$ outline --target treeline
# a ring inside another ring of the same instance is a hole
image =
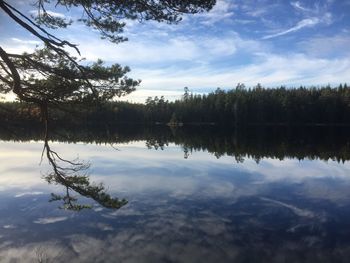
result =
[[[89,126],[91,127],[52,125],[50,133],[51,140],[69,143],[80,142],[102,144],[109,144],[118,148],[118,143],[126,143],[136,141],[144,141],[146,146],[151,149],[162,150],[173,144],[181,147],[185,158],[191,159],[191,153],[198,151],[206,151],[219,158],[226,155],[234,157],[233,162],[242,162],[246,158],[252,158],[258,162],[263,158],[272,158],[283,159],[287,158],[333,160],[341,162],[350,160],[350,127],[322,127],[278,126],[268,126],[249,128],[222,129],[215,126],[209,126],[205,129],[199,126],[171,127],[162,126],[126,125],[114,127],[106,126]],[[7,141],[24,141],[43,140],[41,124],[35,125],[14,125],[0,126],[0,140]]]
[[[245,88],[243,84],[239,84],[235,89],[226,91],[218,88],[215,92],[203,95],[193,94],[186,88],[181,99],[169,102],[162,97],[148,98],[144,104],[137,104],[125,102],[111,102],[100,105],[60,105],[56,108],[50,110],[51,119],[59,123],[101,124],[133,123],[144,124],[170,124],[174,125],[203,124],[212,124],[232,126],[265,125],[350,125],[350,88],[345,83],[333,88],[329,86],[323,87],[310,87],[288,88],[284,87],[274,88],[265,88],[259,85],[253,88]],[[36,106],[17,102],[15,103],[1,103],[0,108],[0,120],[17,120],[22,122],[39,120],[40,111]]]
[[[212,123],[230,125],[271,124],[350,124],[350,88],[346,84],[333,88],[329,86],[317,88],[315,87],[308,88],[304,87],[294,88],[288,88],[284,87],[269,89],[271,88],[263,88],[260,84],[253,88],[247,89],[241,83],[234,89],[225,91],[218,88],[215,92],[204,95],[191,94],[186,87],[182,99],[174,102],[168,102],[161,98],[148,98],[146,102],[145,111],[145,115],[148,121],[153,122],[163,122],[202,123]]]

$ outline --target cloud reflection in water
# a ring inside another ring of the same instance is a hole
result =
[[[2,165],[0,180],[1,184],[0,221],[1,226],[15,225],[14,229],[2,227],[1,234],[0,258],[5,262],[12,260],[36,260],[40,254],[54,262],[105,262],[160,262],[287,262],[330,262],[346,260],[350,253],[350,196],[349,163],[341,164],[331,161],[310,161],[262,159],[259,164],[248,158],[242,163],[236,163],[234,158],[225,156],[218,159],[204,152],[195,152],[187,159],[183,159],[183,151],[174,145],[161,151],[147,150],[142,142],[118,146],[119,152],[106,145],[58,144],[54,147],[60,152],[66,152],[73,157],[78,153],[81,159],[93,161],[91,180],[104,182],[111,193],[120,193],[131,202],[121,210],[113,211],[96,206],[93,210],[76,213],[58,210],[44,195],[52,192],[36,171],[45,170],[45,166],[33,168],[33,155],[23,155],[28,147],[31,151],[40,149],[40,144],[2,142],[0,146],[8,153],[0,156]],[[15,164],[33,169],[12,169]],[[36,201],[32,199],[35,192],[42,192]]]

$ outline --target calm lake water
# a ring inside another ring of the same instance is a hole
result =
[[[43,141],[14,141],[7,138],[0,141],[0,262],[260,262],[348,262],[350,255],[350,163],[347,158],[348,141],[319,132],[304,138],[279,139],[270,149],[272,143],[267,139],[252,144],[257,136],[244,140],[238,136],[221,136],[222,140],[216,135],[194,139],[190,144],[189,137],[171,132],[172,139],[166,136],[137,136],[119,140],[111,133],[116,143],[79,142],[79,137],[74,139],[75,143],[51,141],[50,147],[69,161],[78,158],[92,164],[88,170],[90,181],[96,184],[102,183],[113,197],[124,198],[129,202],[119,209],[107,208],[88,197],[69,189],[70,196],[89,207],[76,211],[62,208],[64,200],[52,201],[52,194],[65,196],[67,188],[58,182],[49,184],[44,176],[53,171],[45,158],[40,163]],[[279,137],[268,131],[266,136]]]

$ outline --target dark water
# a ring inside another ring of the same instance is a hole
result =
[[[286,129],[277,128],[252,129],[244,131],[227,131],[211,128],[203,128],[172,130],[160,127],[149,130],[133,128],[123,131],[111,129],[106,131],[81,130],[78,134],[57,129],[49,146],[67,160],[80,159],[92,163],[88,171],[91,182],[103,183],[110,195],[128,200],[127,204],[118,209],[107,208],[88,197],[69,189],[70,195],[89,207],[76,211],[62,208],[63,200],[49,202],[52,193],[65,196],[67,188],[59,182],[48,184],[44,176],[52,170],[45,158],[39,166],[43,143],[35,140],[41,137],[36,134],[14,134],[2,131],[0,147],[0,262],[350,262],[350,185],[349,140],[346,129],[310,128]]]

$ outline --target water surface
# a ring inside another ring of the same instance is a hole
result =
[[[335,148],[323,146],[323,155],[311,150],[300,149],[298,153],[305,152],[303,156],[289,152],[279,153],[266,149],[263,144],[258,148],[240,147],[251,151],[227,149],[217,142],[215,151],[196,140],[196,147],[179,139],[175,142],[159,136],[145,140],[137,139],[122,143],[85,143],[52,142],[51,147],[70,161],[77,157],[92,164],[88,171],[91,181],[104,184],[111,195],[128,200],[127,204],[119,209],[107,209],[93,200],[70,190],[70,195],[76,197],[81,203],[92,207],[75,211],[62,208],[62,200],[50,201],[51,193],[65,195],[67,188],[59,184],[50,184],[43,178],[52,169],[45,159],[39,164],[43,143],[39,141],[0,141],[0,262],[347,262],[350,255],[350,162],[342,157],[332,155]]]

